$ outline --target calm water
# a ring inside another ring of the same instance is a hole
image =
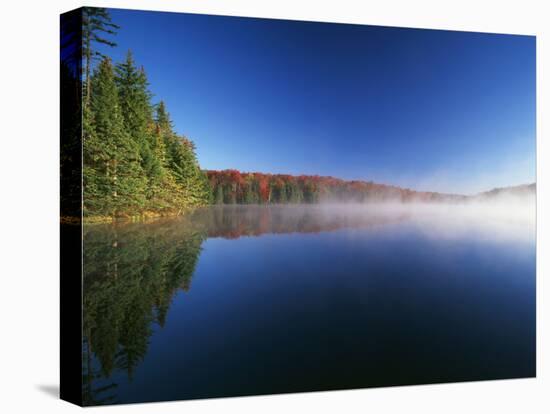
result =
[[[84,392],[86,404],[119,403],[442,382],[526,377],[535,376],[535,244],[534,210],[479,207],[354,207],[287,206],[283,207],[221,207],[199,210],[186,217],[143,224],[88,226],[84,233]]]

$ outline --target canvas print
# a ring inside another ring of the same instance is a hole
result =
[[[82,406],[534,377],[536,373],[536,203],[535,36],[531,36],[82,7],[61,16],[61,297],[61,397]]]

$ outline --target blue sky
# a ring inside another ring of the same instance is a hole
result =
[[[329,175],[346,179],[364,179],[423,190],[472,193],[500,186],[535,182],[535,38],[531,36],[504,35],[272,20],[133,11],[111,9],[112,19],[122,27],[115,39],[119,46],[106,52],[118,62],[130,48],[138,64],[145,66],[155,101],[165,100],[177,131],[195,140],[201,168],[297,174]]]

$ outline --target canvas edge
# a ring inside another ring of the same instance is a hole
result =
[[[60,14],[60,21],[60,139],[60,389],[60,399],[83,407],[82,297],[82,111],[81,107],[82,97],[81,63],[82,59],[82,7]],[[74,31],[69,42],[72,49],[71,63],[63,50],[67,40],[67,26]],[[63,70],[72,65],[75,72],[72,82],[67,82],[67,77],[63,75]]]

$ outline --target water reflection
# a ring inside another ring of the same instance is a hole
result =
[[[219,206],[196,210],[189,218],[192,222],[201,224],[209,237],[238,238],[244,236],[258,236],[264,234],[308,233],[316,233],[347,228],[371,228],[399,222],[404,220],[410,215],[406,210],[402,210],[396,214],[390,213],[379,208],[351,207],[338,208],[329,206],[314,205],[305,207],[300,205],[288,206],[236,206]]]
[[[115,370],[124,371],[130,380],[136,367],[147,353],[148,339],[152,333],[152,325],[157,324],[162,328],[172,299],[177,289],[189,290],[193,274],[203,241],[207,234],[190,223],[179,222],[175,227],[169,221],[144,225],[91,226],[84,230],[84,310],[83,314],[84,340],[83,348],[84,354],[83,369],[84,399],[87,405],[115,402],[112,392],[116,385],[109,383],[98,386],[93,382],[97,379],[109,378]]]
[[[84,400],[86,405],[96,405],[116,402],[116,383],[106,381],[116,370],[125,372],[129,380],[147,352],[149,338],[152,334],[154,324],[163,327],[173,297],[178,289],[189,291],[194,271],[201,249],[202,242],[208,237],[238,238],[242,236],[257,236],[268,233],[315,233],[353,227],[359,228],[374,227],[403,220],[406,215],[354,214],[344,210],[327,214],[327,209],[317,206],[306,208],[298,206],[220,206],[211,208],[198,209],[187,215],[174,219],[163,219],[144,224],[131,223],[111,225],[92,225],[84,228],[84,305],[83,320],[84,332],[83,349],[84,355],[83,368]]]
[[[272,316],[273,328],[259,337],[256,332],[258,324],[251,324],[250,334],[233,344],[234,352],[242,352],[241,358],[253,359],[242,342],[271,337],[292,352],[306,348],[325,365],[326,382],[316,388],[369,386],[514,376],[514,362],[496,375],[489,372],[474,373],[477,361],[463,361],[462,373],[442,377],[435,363],[432,373],[425,365],[423,374],[414,367],[405,374],[384,374],[386,370],[371,361],[397,357],[406,347],[391,347],[412,340],[396,330],[391,340],[387,339],[389,327],[402,317],[412,317],[407,302],[421,308],[440,297],[445,299],[447,314],[454,311],[448,330],[464,314],[477,308],[478,315],[489,315],[489,308],[505,304],[518,320],[517,330],[531,328],[532,309],[529,301],[534,292],[531,283],[521,287],[524,296],[516,298],[517,287],[512,288],[517,273],[533,273],[534,215],[500,218],[476,215],[466,210],[443,211],[430,209],[355,207],[338,208],[323,206],[221,206],[197,210],[182,217],[139,224],[93,225],[84,228],[83,396],[85,405],[191,397],[231,395],[313,389],[307,384],[322,384],[312,368],[312,379],[305,372],[301,383],[294,386],[257,383],[256,389],[243,374],[240,387],[231,392],[221,376],[207,379],[195,378],[197,389],[154,391],[148,379],[133,390],[131,385],[137,369],[148,354],[153,337],[163,330],[177,292],[190,290],[201,252],[207,239],[232,244],[212,244],[201,275],[215,280],[224,277],[240,280],[241,289],[218,291],[212,284],[197,293],[200,300],[187,309],[188,314],[209,313],[205,307],[216,308],[224,298],[240,304],[251,303],[240,315],[234,314],[236,324],[257,312],[277,310]],[[324,341],[333,341],[331,348],[345,347],[352,360],[370,364],[370,373],[342,376],[339,383],[329,372],[339,373],[347,360],[343,355],[333,368],[326,363],[332,360],[318,344],[322,333]],[[299,301],[310,300],[311,309],[318,309],[319,314],[297,316],[307,308],[296,309],[298,303],[281,295],[268,296],[273,303],[260,303],[245,287],[246,283],[264,291],[292,292],[304,289]],[[190,370],[189,361],[204,358],[198,350],[195,355],[185,354],[186,340],[175,338],[182,352],[172,350],[168,359]],[[273,244],[269,239],[232,241],[243,237],[300,232],[304,237]],[[436,324],[441,338],[447,332],[438,319],[423,313],[410,324]],[[262,342],[257,347],[257,353],[264,347],[263,359],[247,365],[247,369],[287,351],[280,349],[276,352]],[[350,343],[344,333],[338,334],[346,326],[361,326],[370,321],[370,333],[356,331]],[[293,344],[283,343],[288,331],[305,332],[323,321],[322,325],[303,338],[295,337]],[[186,339],[204,334],[186,320],[177,328],[187,326]],[[390,281],[397,275],[410,286],[406,292],[395,288]],[[499,274],[499,285],[486,290],[487,276]],[[370,292],[374,286],[385,294],[381,295],[354,297],[361,292]],[[462,303],[465,297],[472,301],[469,308],[450,307],[449,303]],[[469,348],[476,342],[475,335],[467,336],[468,327],[462,327]],[[493,262],[506,251],[508,263],[499,267]],[[330,290],[322,273],[340,282]],[[276,324],[277,318],[292,318],[294,326]],[[510,252],[521,251],[526,246],[527,256],[516,260]],[[391,354],[377,346],[377,339],[387,341]],[[531,361],[531,353],[517,353],[516,358]],[[476,333],[497,331],[494,325],[489,328],[480,326]],[[286,379],[278,363],[273,365],[274,372]],[[219,356],[220,368],[232,360]],[[495,245],[495,241],[506,241],[505,251]],[[229,262],[228,251],[242,262]],[[531,349],[530,336],[520,349]],[[389,308],[384,298],[393,298],[394,308]],[[222,332],[223,327],[206,324],[212,330]],[[364,354],[368,349],[377,358],[369,359]],[[514,301],[530,304],[515,309]],[[398,361],[402,366],[416,359],[412,358]],[[126,397],[119,399],[121,385],[126,391]],[[458,283],[459,289],[447,287],[448,283]],[[521,366],[521,376],[532,367]],[[327,300],[332,297],[334,305],[327,309]],[[481,297],[476,290],[495,296]],[[418,344],[418,351],[427,346],[428,342]],[[334,232],[347,229],[345,236]],[[264,283],[255,274],[264,274]],[[439,286],[438,297],[431,294]],[[463,297],[451,297],[458,291]],[[453,338],[453,347],[461,345]],[[450,280],[445,274],[456,275]],[[208,323],[220,323],[217,318]],[[434,310],[441,315],[443,308]]]

